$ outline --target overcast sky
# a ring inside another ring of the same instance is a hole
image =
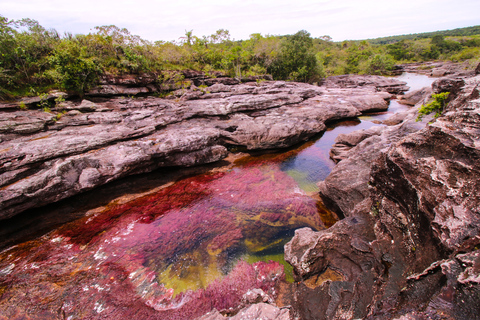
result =
[[[184,35],[186,30],[193,30],[193,34],[197,36],[209,35],[220,29],[229,29],[232,39],[248,39],[250,34],[255,33],[277,35],[292,34],[303,29],[309,31],[313,37],[328,35],[335,41],[365,39],[385,36],[443,30],[476,25],[480,25],[480,0],[406,0],[400,1],[378,0],[216,0],[84,0],[77,1],[58,0],[0,0],[0,14],[10,19],[31,18],[37,20],[43,27],[55,29],[62,33],[67,32],[87,34],[96,26],[112,24],[127,29],[132,33],[150,41],[163,40],[168,41],[177,40]]]

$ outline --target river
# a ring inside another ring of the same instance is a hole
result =
[[[37,228],[38,236],[0,252],[0,318],[27,315],[41,319],[46,318],[71,319],[139,316],[145,318],[156,318],[155,313],[161,312],[161,318],[181,319],[195,316],[203,309],[228,307],[235,303],[248,287],[260,287],[269,292],[278,281],[292,281],[292,270],[283,260],[283,245],[293,237],[295,228],[306,227],[318,230],[330,227],[338,217],[324,208],[318,196],[317,182],[324,180],[335,164],[329,157],[329,150],[338,134],[380,125],[379,121],[408,108],[392,100],[388,111],[362,116],[357,119],[330,124],[327,131],[306,143],[281,152],[254,155],[236,154],[227,165],[205,167],[202,171],[193,170],[190,175],[180,178],[166,170],[121,181],[114,192],[114,184],[69,201],[40,210],[54,212],[46,220],[57,221],[48,228]],[[433,79],[421,75],[405,74],[396,78],[407,82],[412,91],[430,85]],[[31,224],[41,224],[42,216],[36,215]],[[64,216],[80,218],[68,222]],[[12,233],[24,233],[19,226]],[[98,202],[103,197],[109,201]],[[283,268],[286,276],[283,280]]]

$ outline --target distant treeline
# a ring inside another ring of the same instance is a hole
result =
[[[438,31],[433,32],[417,33],[412,34],[383,37],[372,39],[368,39],[367,41],[372,44],[389,44],[397,42],[403,40],[411,40],[420,39],[431,38],[435,36],[440,36],[447,37],[480,35],[480,26],[470,26],[472,27],[457,28],[457,29]]]
[[[202,71],[209,75],[217,74],[218,71],[235,78],[269,74],[275,79],[308,82],[316,82],[327,76],[345,74],[387,74],[394,69],[395,64],[439,59],[458,61],[471,60],[473,65],[480,57],[480,35],[445,36],[445,31],[430,38],[401,39],[390,44],[376,44],[366,40],[333,42],[329,36],[314,38],[306,31],[302,30],[292,35],[280,36],[252,34],[248,40],[234,41],[227,30],[221,29],[209,36],[195,36],[192,30],[186,31],[184,36],[173,42],[158,41],[150,42],[130,33],[127,29],[122,29],[112,25],[95,27],[94,31],[86,35],[60,34],[53,29],[47,30],[36,21],[29,19],[13,20],[0,16],[0,99],[13,99],[20,96],[37,95],[52,89],[61,89],[81,95],[99,82],[99,77],[105,74],[148,73],[156,75],[159,83],[172,80],[176,71],[187,69]]]

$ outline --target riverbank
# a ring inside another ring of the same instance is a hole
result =
[[[478,319],[478,305],[480,300],[479,265],[480,261],[478,220],[480,215],[477,194],[480,171],[478,167],[479,149],[479,75],[471,77],[454,77],[438,79],[432,86],[433,93],[449,92],[449,103],[441,118],[428,120],[428,125],[419,127],[415,113],[404,115],[400,123],[393,126],[351,134],[340,138],[336,147],[340,162],[325,181],[319,183],[320,193],[326,205],[345,218],[327,230],[315,232],[307,228],[297,230],[294,238],[285,246],[286,258],[294,267],[296,297],[293,309],[301,319]],[[416,109],[426,101],[419,99]],[[333,273],[335,278],[327,277]]]
[[[0,199],[0,219],[7,219],[25,210],[61,200],[126,176],[152,171],[161,167],[181,166],[186,167],[219,161],[228,155],[228,148],[232,147],[249,150],[284,148],[306,140],[325,130],[325,123],[342,119],[355,117],[364,112],[388,109],[388,101],[393,95],[387,91],[398,93],[406,89],[403,82],[380,77],[366,76],[356,78],[356,87],[335,80],[320,87],[305,84],[267,81],[233,85],[215,84],[206,88],[191,87],[174,93],[169,99],[150,97],[140,98],[116,97],[64,102],[47,112],[36,109],[25,109],[13,111],[1,110],[0,175],[1,180]]]
[[[324,254],[325,268],[318,264],[318,255],[308,256],[297,245],[288,258],[294,266],[296,282],[293,292],[284,285],[283,267],[279,263],[277,251],[293,234],[293,230],[308,226],[322,235],[331,234],[333,239],[321,243],[326,246],[332,243],[331,251],[348,254],[349,242],[355,249],[359,259],[368,259],[371,255],[365,244],[376,236],[370,229],[372,223],[361,215],[349,216],[337,223],[324,217],[318,218],[319,202],[310,196],[318,191],[308,179],[308,175],[321,176],[321,166],[312,173],[304,169],[311,158],[304,153],[313,153],[328,160],[328,154],[311,142],[307,148],[246,159],[229,159],[216,168],[212,163],[206,173],[190,167],[194,175],[181,180],[174,184],[168,183],[169,168],[144,174],[142,179],[125,178],[120,186],[127,194],[135,184],[138,189],[153,187],[150,191],[120,198],[110,195],[109,185],[90,192],[90,198],[99,189],[98,198],[111,196],[115,201],[87,212],[85,217],[62,227],[42,237],[2,252],[0,269],[1,275],[2,309],[13,315],[25,314],[55,318],[59,311],[66,316],[87,312],[93,317],[107,317],[142,316],[146,318],[178,319],[196,317],[214,308],[225,314],[260,314],[267,311],[279,319],[299,314],[303,317],[331,317],[328,311],[334,301],[320,295],[337,290],[350,293],[350,275],[344,269],[343,260]],[[371,89],[371,80],[341,77],[321,92],[332,104],[349,105],[339,93],[378,92]],[[308,274],[292,260],[292,254],[316,261]],[[390,131],[393,138],[395,124],[370,131],[357,144]],[[260,114],[240,112],[254,119],[285,110],[284,106],[264,109]],[[357,109],[366,105],[365,99],[357,94],[357,100],[349,103]],[[416,111],[411,108],[411,116],[396,117],[396,121],[409,122]],[[80,195],[60,202],[65,209],[72,198],[81,205]],[[303,103],[313,97],[287,107],[305,110]],[[338,143],[344,143],[358,133],[347,133]],[[305,231],[298,231],[292,243],[298,244]],[[352,147],[340,161],[345,163],[354,152]],[[307,294],[313,306],[305,305],[301,294]],[[290,304],[291,308],[275,308],[271,305],[275,296],[278,307]],[[203,289],[180,294],[173,287],[181,290],[199,288]],[[201,278],[204,283],[197,284],[199,270],[207,270]],[[254,264],[235,264],[239,258]],[[230,124],[233,120],[212,116],[226,123]],[[358,286],[370,283],[362,278]],[[346,304],[350,296],[341,294]],[[28,291],[29,300],[21,298]],[[378,121],[388,123],[382,115]],[[319,307],[318,296],[325,308]],[[226,211],[233,211],[236,215],[232,216]],[[217,313],[209,316],[223,317]],[[319,235],[312,232],[312,239]],[[355,176],[346,175],[352,181]],[[312,255],[316,249],[307,251]],[[354,302],[361,309],[361,304]]]
[[[44,216],[35,209],[6,220],[7,234],[21,235],[16,239],[33,239],[3,252],[2,265],[8,298],[2,300],[3,309],[14,315],[20,306],[31,315],[63,308],[65,313],[91,312],[105,315],[107,311],[120,318],[120,309],[108,307],[113,301],[112,292],[122,289],[123,305],[129,305],[130,312],[145,312],[153,317],[178,319],[180,313],[198,316],[214,308],[221,310],[239,307],[244,293],[253,288],[262,288],[268,296],[277,297],[276,289],[284,279],[283,244],[293,236],[293,230],[307,226],[320,230],[335,223],[336,217],[329,217],[327,210],[321,220],[318,214],[322,204],[312,196],[311,183],[297,185],[302,172],[276,160],[290,156],[288,152],[271,157],[267,155],[225,167],[225,161],[216,169],[202,173],[193,167],[188,168],[195,176],[184,178],[174,184],[168,183],[168,178],[174,178],[167,169],[144,175],[141,180],[125,178],[122,184],[95,190],[88,195],[71,198],[50,206],[53,215]],[[326,122],[360,115],[361,111],[385,109],[392,94],[376,90],[383,87],[403,88],[403,83],[378,77],[356,78],[357,88],[347,88],[343,81],[322,87],[274,82],[254,83],[224,88],[219,92],[213,92],[217,86],[201,92],[194,88],[179,93],[171,99],[132,98],[93,102],[97,107],[84,109],[85,103],[68,102],[78,110],[70,110],[56,123],[46,124],[46,131],[33,132],[22,136],[10,127],[4,142],[18,148],[23,144],[12,144],[23,138],[24,150],[40,141],[39,153],[21,157],[17,165],[24,159],[33,163],[45,155],[58,153],[59,159],[44,162],[47,166],[64,161],[63,157],[81,158],[79,154],[69,155],[70,149],[54,145],[65,136],[74,150],[87,149],[85,163],[100,171],[103,163],[91,161],[93,155],[104,154],[106,147],[97,139],[98,149],[89,150],[81,129],[107,128],[99,119],[111,119],[113,114],[126,115],[120,126],[143,128],[154,122],[167,121],[188,130],[177,130],[170,140],[187,139],[189,131],[197,124],[201,134],[216,130],[222,138],[213,141],[214,146],[221,142],[221,147],[251,149],[285,147],[324,131]],[[67,293],[77,300],[75,309],[60,306],[65,300],[44,301],[43,296]],[[142,141],[153,141],[142,138],[123,141],[111,132],[100,136],[111,140],[119,150]],[[103,197],[103,205],[86,210],[77,210],[73,217],[67,213],[73,208]],[[25,224],[40,224],[49,221],[53,224],[37,230],[41,237],[26,234]],[[22,287],[42,302],[40,310],[21,298]],[[66,169],[61,177],[76,183],[74,178],[93,170],[80,166],[82,173]],[[93,289],[105,282],[111,288],[106,295],[100,290],[95,301],[102,305],[90,304]],[[52,272],[65,282],[60,288],[42,288],[42,283],[51,283]],[[156,185],[143,193],[118,197],[114,194],[132,191],[134,185],[144,187]],[[137,289],[144,286],[149,288],[141,298],[146,304],[131,304],[132,299],[138,299]],[[226,304],[201,296],[207,294],[228,295]],[[22,272],[29,284],[25,287],[17,272]],[[192,139],[190,146],[201,149],[198,140]],[[159,132],[171,130],[170,125],[157,127]],[[71,261],[82,266],[72,271]],[[133,167],[144,165],[133,161],[128,164]],[[89,287],[87,296],[79,289]],[[211,282],[216,276],[225,280]],[[32,178],[13,182],[12,186]],[[251,264],[237,264],[242,259]],[[44,234],[51,227],[56,227],[54,231]],[[38,111],[22,110],[22,114]],[[45,147],[52,143],[55,150]],[[76,135],[61,135],[70,131]],[[62,225],[72,218],[79,219]],[[159,102],[167,106],[159,109]],[[210,127],[203,126],[210,119]],[[107,124],[114,128],[116,122]],[[18,115],[16,110],[9,115]],[[115,159],[118,163],[126,160]],[[133,290],[123,286],[133,286]],[[267,262],[272,259],[280,262]]]

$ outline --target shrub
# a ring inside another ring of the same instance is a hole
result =
[[[416,120],[419,121],[421,120],[423,116],[427,115],[433,112],[436,112],[434,116],[434,118],[438,118],[442,113],[446,105],[446,104],[445,100],[448,98],[449,92],[441,92],[443,93],[436,94],[432,94],[432,96],[433,100],[427,104],[422,106],[419,110],[419,114]]]
[[[369,74],[378,74],[376,75],[386,74],[393,69],[395,62],[392,56],[388,55],[384,55],[376,54],[374,57],[369,60],[368,64],[368,68],[367,70]]]
[[[55,48],[54,54],[50,57],[54,70],[50,71],[50,75],[59,86],[65,90],[72,91],[82,96],[84,92],[88,90],[95,85],[101,70],[94,58],[89,56],[88,55],[85,47],[81,47],[75,40],[65,40]]]
[[[277,58],[267,70],[271,73],[274,78],[278,79],[311,82],[318,81],[323,75],[319,66],[314,52],[313,51],[313,41],[308,32],[303,29],[295,34],[284,39],[284,40],[281,44],[280,52]]]

